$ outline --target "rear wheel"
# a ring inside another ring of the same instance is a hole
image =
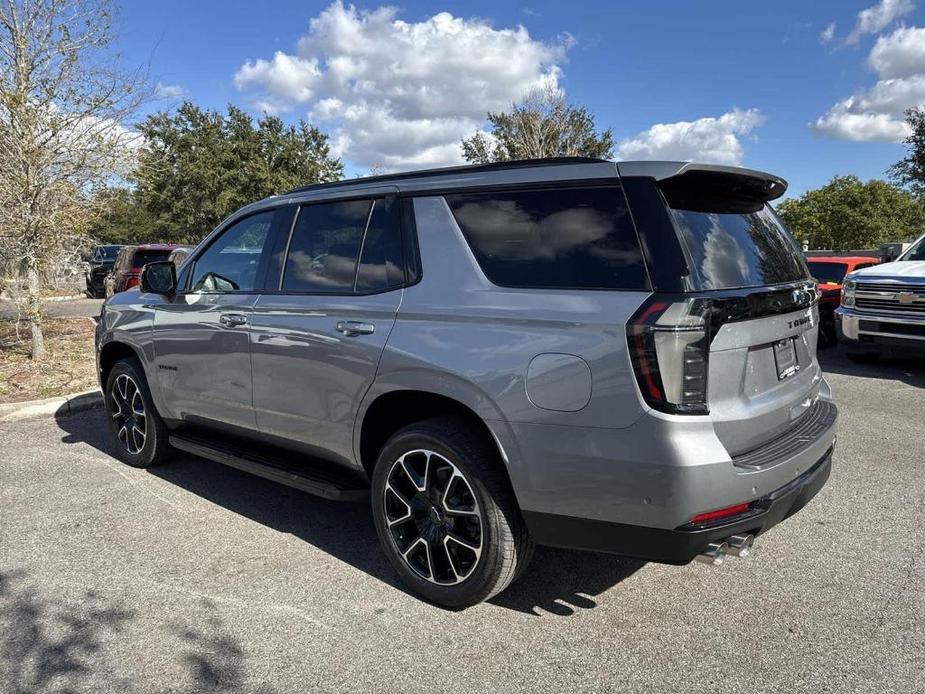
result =
[[[117,361],[113,366],[107,378],[105,403],[111,430],[115,438],[117,453],[122,461],[134,467],[145,468],[165,461],[172,451],[168,441],[168,432],[154,406],[141,365],[136,359],[128,358]]]
[[[488,599],[506,588],[530,558],[532,547],[511,489],[496,451],[478,433],[459,419],[437,418],[408,426],[394,435],[381,452],[373,474],[372,499],[375,524],[384,551],[403,580],[412,590],[435,603],[454,608],[467,607]]]

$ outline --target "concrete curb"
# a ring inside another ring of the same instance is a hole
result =
[[[103,406],[102,392],[96,389],[79,393],[44,399],[4,404],[0,404],[0,423],[20,421],[37,418],[51,416],[57,418],[67,416],[74,413]]]

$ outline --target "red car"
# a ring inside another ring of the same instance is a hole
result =
[[[148,263],[167,260],[171,252],[178,247],[177,244],[145,244],[123,246],[119,252],[111,272],[105,279],[105,298],[139,285],[141,269]]]
[[[818,290],[822,293],[819,304],[821,336],[826,343],[834,343],[836,339],[834,313],[840,302],[842,283],[846,275],[853,271],[881,263],[879,258],[862,256],[840,257],[811,257],[806,259],[811,274],[816,280]]]

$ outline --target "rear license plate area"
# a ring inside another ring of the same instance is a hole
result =
[[[795,374],[800,369],[797,360],[795,345],[795,340],[792,336],[774,343],[773,348],[778,378],[779,380],[783,380]]]

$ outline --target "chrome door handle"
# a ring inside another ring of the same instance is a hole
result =
[[[339,321],[336,325],[336,330],[348,336],[365,335],[369,335],[374,333],[375,327],[373,324],[354,321]]]
[[[220,322],[223,326],[231,328],[246,325],[248,321],[246,316],[242,314],[236,314],[230,313],[228,314],[222,314],[219,319]]]

